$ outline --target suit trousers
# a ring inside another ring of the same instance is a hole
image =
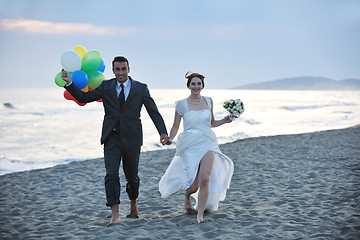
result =
[[[134,148],[125,148],[123,144],[121,138],[120,133],[113,131],[105,142],[104,145],[104,160],[106,172],[105,181],[105,188],[107,201],[106,205],[109,206],[120,203],[120,182],[119,171],[121,159],[123,163],[123,170],[127,182],[126,187],[126,191],[130,200],[138,199],[139,192],[139,188],[140,180],[138,176],[138,168],[140,152],[141,146]]]

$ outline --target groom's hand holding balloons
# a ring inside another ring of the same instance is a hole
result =
[[[72,82],[70,75],[66,70],[62,69],[62,73],[61,77],[65,82],[66,80],[67,85],[68,84]]]

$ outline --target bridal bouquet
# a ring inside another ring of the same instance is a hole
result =
[[[243,102],[239,99],[234,100],[232,99],[228,101],[226,101],[224,102],[223,107],[228,111],[230,115],[229,115],[232,120],[239,117],[244,111],[244,106]]]

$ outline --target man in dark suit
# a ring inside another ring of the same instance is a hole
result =
[[[69,74],[64,70],[62,70],[62,79],[67,82],[65,87],[70,94],[79,102],[86,103],[102,99],[105,114],[103,124],[101,140],[101,144],[104,144],[104,159],[106,172],[105,181],[105,186],[107,202],[106,205],[111,207],[112,216],[110,224],[116,224],[121,222],[119,217],[120,189],[119,169],[121,160],[123,161],[123,169],[127,182],[126,189],[130,202],[130,214],[126,217],[138,217],[138,209],[136,200],[139,194],[139,186],[140,180],[138,176],[138,168],[140,151],[143,141],[142,127],[140,117],[141,108],[144,105],[149,115],[157,129],[160,135],[160,141],[164,146],[169,140],[165,124],[160,114],[154,101],[150,95],[147,85],[134,80],[128,76],[130,69],[128,60],[124,57],[115,57],[112,63],[113,71],[115,78],[103,81],[101,85],[92,91],[86,92],[81,91],[72,81]]]

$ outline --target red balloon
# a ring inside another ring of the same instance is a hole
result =
[[[73,96],[66,90],[65,89],[64,94],[65,99],[70,100],[74,100]]]
[[[65,99],[69,100],[73,100],[74,101],[80,106],[84,106],[87,104],[85,103],[81,103],[76,100],[66,89],[64,92],[64,95]]]

